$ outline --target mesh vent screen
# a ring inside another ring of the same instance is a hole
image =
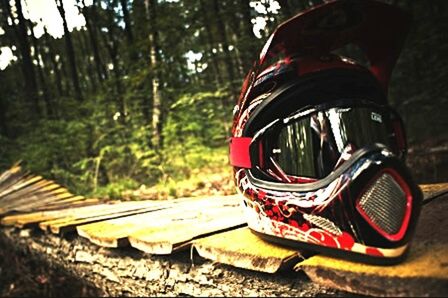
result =
[[[390,174],[385,173],[364,193],[359,202],[359,206],[374,224],[389,235],[395,234],[398,232],[402,225],[406,210],[406,194]]]

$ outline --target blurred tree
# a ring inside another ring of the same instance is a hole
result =
[[[68,29],[65,10],[63,0],[55,0],[58,10],[63,22],[64,37],[66,44],[66,50],[69,61],[70,68],[72,81],[76,99],[79,101],[83,101],[83,97],[81,89],[79,82],[77,66],[75,54],[71,35]],[[21,1],[16,1],[19,2]]]
[[[21,1],[15,1],[15,8],[16,18],[13,14],[11,4],[13,3],[6,0],[2,0],[2,9],[5,19],[9,19],[10,26],[13,28],[18,45],[19,50],[21,55],[22,63],[21,62],[23,76],[25,81],[25,85],[26,99],[30,101],[31,105],[30,114],[38,117],[41,113],[38,94],[37,83],[33,64],[31,54],[31,49],[28,37],[28,29],[23,13]]]

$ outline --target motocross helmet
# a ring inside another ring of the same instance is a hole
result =
[[[246,77],[238,102],[234,109],[234,119],[230,144],[230,162],[233,167],[235,184],[241,194],[249,228],[264,239],[275,242],[369,263],[382,264],[396,263],[405,256],[419,215],[422,199],[421,189],[414,183],[404,162],[407,149],[405,131],[399,114],[388,105],[387,90],[392,70],[401,50],[410,22],[408,15],[393,6],[370,0],[363,1],[344,0],[329,2],[302,12],[277,27],[261,51],[259,59]],[[334,52],[348,44],[354,44],[360,48],[368,61],[367,67],[351,59],[338,55]]]

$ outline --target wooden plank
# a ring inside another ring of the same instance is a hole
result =
[[[77,226],[116,218],[138,214],[146,212],[159,210],[164,207],[159,205],[153,205],[155,206],[142,207],[126,208],[107,210],[99,211],[101,212],[96,211],[90,214],[75,214],[64,217],[46,221],[39,223],[39,227],[44,230],[49,230],[53,233],[63,233],[70,232],[76,230]]]
[[[151,207],[152,208],[130,210],[128,211],[116,212],[108,214],[97,216],[85,218],[66,218],[61,220],[51,221],[46,223],[48,228],[52,233],[57,234],[64,234],[64,233],[76,231],[77,226],[94,223],[106,220],[114,219],[129,216],[135,215],[151,211],[159,210],[159,208]],[[42,228],[44,228],[42,224],[38,225]]]
[[[22,172],[20,166],[13,166],[13,167],[6,171],[1,174],[0,179],[0,193],[2,193],[20,180],[24,178],[27,174]]]
[[[448,183],[438,183],[434,184],[423,184],[419,185],[424,195],[424,202],[431,200],[433,198],[443,195],[448,192]]]
[[[201,239],[193,241],[193,246],[201,257],[236,267],[270,273],[274,273],[284,268],[294,265],[298,260],[303,258],[301,252],[289,248],[281,247],[263,240],[251,232],[248,227],[246,227],[214,235]]]
[[[31,185],[26,186],[13,192],[7,194],[7,195],[3,196],[1,200],[1,204],[7,204],[15,201],[25,196],[44,194],[58,188],[62,187],[50,181],[45,180],[41,180],[37,182],[36,182]]]
[[[21,227],[42,222],[47,222],[51,220],[62,219],[67,217],[74,218],[80,218],[93,215],[91,214],[103,214],[109,212],[114,212],[119,209],[122,210],[143,208],[157,204],[153,202],[139,202],[123,202],[105,203],[74,208],[71,204],[69,208],[50,211],[40,211],[22,214],[6,216],[1,220],[1,224],[6,225],[14,225],[18,227]]]
[[[9,179],[16,177],[21,174],[21,168],[18,163],[16,163],[9,169],[3,172],[0,176],[0,186],[4,186],[2,185]]]
[[[220,208],[218,212],[204,216],[200,216],[196,218],[179,222],[172,222],[166,225],[152,228],[144,228],[133,233],[128,236],[130,244],[133,247],[151,254],[159,254],[163,255],[170,254],[175,251],[188,248],[191,244],[191,240],[202,236],[220,232],[224,230],[240,227],[246,224],[242,209],[237,206],[235,207],[228,207]]]
[[[78,201],[86,199],[81,196],[75,196],[69,193],[63,193],[54,195],[50,194],[38,195],[33,195],[24,197],[10,204],[6,204],[4,207],[0,208],[0,215],[8,213],[13,211],[22,212],[28,212],[33,211],[40,207],[48,208],[54,206],[61,205],[68,202],[73,202]]]
[[[33,184],[42,180],[43,180],[43,177],[39,176],[25,176],[25,177],[4,190],[0,193],[0,198],[2,198],[10,194],[23,188],[28,187]]]
[[[101,246],[110,247],[117,247],[123,245],[128,245],[128,236],[140,230],[153,228],[162,226],[166,226],[176,221],[185,223],[190,219],[195,220],[202,215],[215,213],[226,206],[238,208],[239,200],[236,196],[226,196],[224,197],[217,197],[186,201],[175,205],[176,207],[132,216],[104,221],[96,223],[84,225],[77,227],[78,234],[89,239],[92,242]]]
[[[323,285],[359,294],[378,296],[446,296],[448,292],[448,221],[447,213],[448,207],[448,194],[431,201],[424,205],[407,259],[398,265],[390,266],[373,266],[336,259],[320,255],[312,257],[298,264],[296,268],[304,271],[313,281]]]
[[[193,202],[204,198],[180,198],[177,199],[158,201],[151,200],[131,202],[122,202],[123,206],[127,204],[133,208],[128,208],[116,207],[120,208],[119,212],[109,214],[96,211],[92,213],[88,214],[78,212],[74,215],[69,216],[69,217],[46,221],[39,224],[40,228],[44,230],[49,230],[54,233],[63,233],[75,230],[77,226],[121,217],[140,214],[141,213],[160,210],[162,209],[175,208],[176,205],[188,202]]]
[[[19,210],[19,209],[23,210],[28,208],[28,206],[35,206],[39,205],[44,204],[48,205],[55,201],[65,199],[70,197],[74,197],[74,195],[64,190],[63,191],[49,192],[33,192],[29,194],[25,194],[21,197],[11,202],[2,205],[2,210]]]
[[[70,208],[75,208],[79,207],[96,205],[96,204],[100,203],[100,200],[96,198],[84,198],[84,199],[69,203],[61,203],[57,205],[50,205],[46,206],[44,205],[31,208],[33,209],[27,210],[27,212],[31,212],[49,210],[47,211],[56,210]]]

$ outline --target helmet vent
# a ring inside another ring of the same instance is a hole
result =
[[[398,233],[403,224],[404,219],[407,207],[407,201],[406,194],[394,178],[389,173],[383,173],[367,190],[360,199],[357,206],[369,221],[371,225],[389,235],[393,235]]]

